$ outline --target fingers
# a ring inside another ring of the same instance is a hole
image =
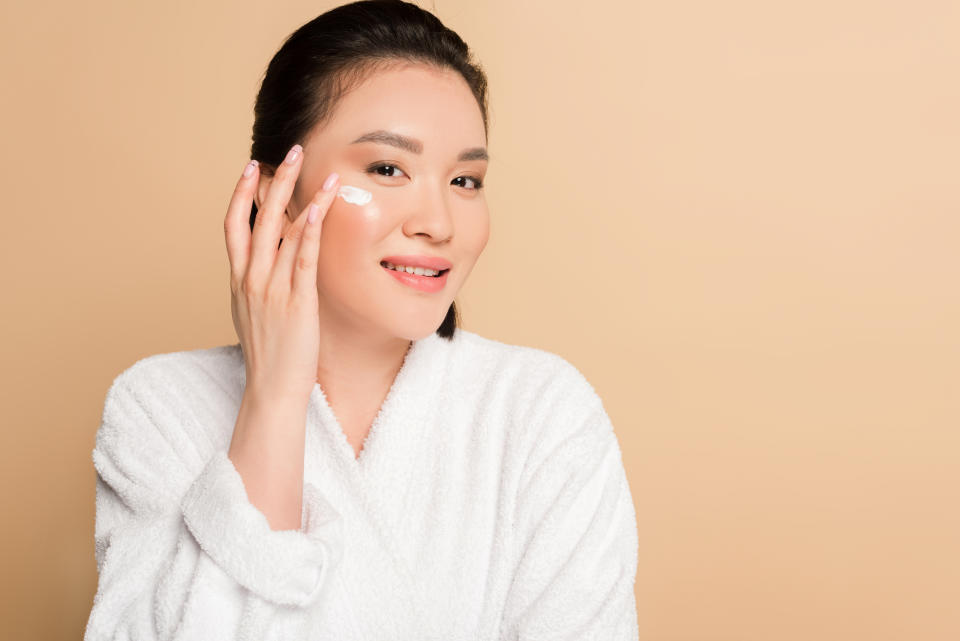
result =
[[[245,168],[236,185],[227,210],[224,222],[225,241],[230,267],[231,285],[239,284],[246,272],[248,259],[250,251],[251,235],[249,223],[249,218],[253,200],[254,191],[258,183],[259,167],[256,160],[251,160]]]
[[[290,149],[285,159],[278,167],[263,204],[258,210],[252,234],[247,278],[255,282],[265,282],[271,273],[276,257],[282,226],[282,219],[301,167],[303,155],[301,146],[297,144]]]
[[[271,279],[284,279],[291,292],[292,297],[316,297],[316,282],[319,245],[323,221],[336,195],[340,178],[333,173],[333,182],[325,181],[325,189],[319,190],[310,203],[299,215],[294,224],[289,227],[280,248]],[[313,223],[309,221],[310,209],[316,205],[316,217]]]

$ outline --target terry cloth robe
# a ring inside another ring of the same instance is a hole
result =
[[[84,640],[400,640],[638,640],[634,591],[638,546],[635,510],[616,435],[600,398],[578,369],[560,356],[537,348],[505,344],[459,328],[451,342],[434,333],[412,343],[357,458],[318,383],[312,391],[306,415],[303,507],[301,530],[271,530],[265,516],[248,500],[242,478],[227,455],[247,376],[240,344],[152,355],[135,362],[115,378],[107,393],[92,457],[96,473],[95,556],[99,580]]]

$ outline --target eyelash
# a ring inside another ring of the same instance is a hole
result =
[[[367,173],[378,173],[377,170],[381,168],[391,168],[400,169],[396,165],[383,163],[370,165],[367,169]],[[461,176],[457,178],[465,178],[473,181],[476,186],[472,190],[479,191],[484,187],[483,182],[478,176]],[[377,174],[386,177],[395,177],[393,176],[386,176],[383,174]]]

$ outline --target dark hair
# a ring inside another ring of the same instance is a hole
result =
[[[255,101],[251,157],[259,161],[263,174],[272,175],[292,145],[303,141],[311,130],[328,122],[339,99],[374,73],[398,63],[422,63],[460,73],[472,90],[481,110],[486,137],[488,127],[487,80],[482,67],[472,59],[470,50],[458,34],[443,25],[437,17],[414,4],[400,0],[361,0],[331,9],[300,27],[288,37],[269,63]],[[450,341],[461,321],[454,301],[436,333]],[[249,216],[252,231],[257,211],[255,203]]]

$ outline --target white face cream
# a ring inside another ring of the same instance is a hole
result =
[[[339,189],[337,195],[341,197],[349,203],[362,206],[370,202],[372,198],[372,194],[366,190],[348,185],[342,185]]]

